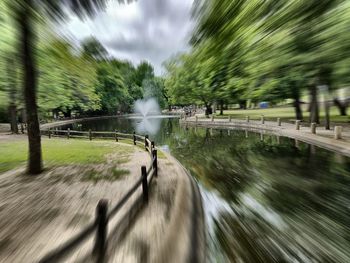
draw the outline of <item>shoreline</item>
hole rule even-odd
[[[197,119],[194,117],[190,117],[185,120],[180,118],[180,125],[186,125],[196,127],[233,130],[236,129],[257,132],[267,132],[274,135],[286,137],[314,145],[324,149],[339,153],[350,158],[350,132],[347,130],[343,132],[343,138],[337,140],[333,138],[334,134],[334,129],[326,130],[321,127],[317,128],[316,134],[312,134],[309,127],[301,126],[300,130],[296,130],[295,125],[288,123],[283,123],[279,127],[276,122],[267,121],[263,124],[258,121],[251,121],[247,122],[242,120],[233,119],[230,121],[227,119],[217,119],[212,121],[211,119]]]
[[[71,124],[77,122],[83,122],[93,120],[113,119],[114,118],[138,118],[142,115],[131,113],[130,114],[114,115],[99,116],[89,117],[85,117],[73,119],[62,120],[58,120],[46,123],[40,124],[40,128],[47,129],[53,128],[59,126]],[[168,112],[163,114],[163,113],[159,115],[150,115],[149,117],[155,116],[160,117],[158,116],[162,116],[162,118],[180,118],[181,114],[176,112],[177,113]],[[8,133],[12,134],[10,128],[10,123],[0,123],[0,134],[8,134]]]
[[[41,128],[46,129],[54,128],[55,127],[74,123],[78,122],[82,122],[94,120],[98,120],[120,118],[142,118],[142,116],[138,114],[135,114],[131,113],[133,114],[113,115],[106,116],[88,117],[80,118],[67,120],[57,121],[52,122],[43,124],[40,125]],[[150,115],[149,117],[155,116],[160,117],[158,116],[162,116],[162,118],[178,118],[181,116],[178,114],[162,114],[160,115]]]
[[[159,259],[162,259],[158,262],[205,262],[207,257],[206,250],[206,225],[203,206],[203,202],[199,187],[189,172],[174,156],[167,152],[161,150],[169,162],[167,166],[168,168],[172,166],[178,172],[176,173],[179,182],[176,186],[177,190],[172,211],[175,215],[172,219],[169,225],[170,230],[166,234],[164,246],[160,255]],[[183,255],[183,261],[176,259],[176,252]],[[184,243],[180,242],[177,243],[175,248],[174,245],[173,239],[182,239]],[[170,254],[174,257],[169,261],[167,261]],[[169,174],[169,171],[162,171],[163,174]],[[187,246],[183,247],[186,242]],[[179,253],[182,249],[183,253]]]

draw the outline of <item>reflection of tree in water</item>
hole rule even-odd
[[[297,148],[291,140],[281,138],[281,144],[272,136],[265,136],[264,141],[260,141],[260,135],[250,135],[246,140],[241,132],[234,132],[229,136],[214,131],[213,137],[209,130],[199,129],[195,132],[191,130],[171,141],[171,148],[174,154],[184,163],[206,188],[219,193],[231,206],[232,211],[222,212],[214,221],[214,242],[231,262],[304,262],[310,260],[321,262],[350,262],[349,246],[350,234],[349,226],[350,216],[348,209],[350,194],[350,188],[349,159],[342,157],[342,161],[336,160],[333,153],[318,149],[314,150],[310,146],[300,143]],[[249,195],[259,206],[255,207],[245,201],[243,197]]]
[[[348,240],[346,236],[337,236],[343,232],[350,229],[336,227],[329,225],[330,221],[326,226],[330,229],[324,232],[314,226],[318,224],[319,217],[315,216],[313,220],[304,221],[304,213],[299,214],[299,216],[288,218],[284,222],[280,228],[268,221],[257,211],[244,207],[233,207],[231,212],[222,212],[214,221],[214,225],[215,241],[220,248],[220,250],[230,262],[349,262]]]
[[[274,246],[272,241],[278,242],[279,236],[277,235],[273,228],[260,218],[258,214],[253,215],[235,214],[234,215],[228,212],[223,212],[214,222],[215,225],[214,230],[218,245],[219,245],[229,261],[234,262],[285,262],[282,255],[275,245]]]
[[[244,152],[244,148],[237,144],[233,145],[227,143],[228,138],[219,134],[210,135],[210,131],[201,129],[196,132],[191,130],[183,137],[179,137],[173,140],[171,145],[172,153],[176,156],[191,170],[193,175],[199,178],[202,184],[209,188],[213,188],[217,190],[223,198],[230,202],[236,200],[239,193],[243,191],[246,186],[254,181],[251,170],[251,164]]]

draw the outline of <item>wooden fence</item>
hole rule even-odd
[[[155,148],[155,143],[149,140],[148,136],[141,136],[134,133],[132,134],[128,134],[116,132],[110,132],[90,131],[86,132],[82,131],[64,130],[55,129],[55,130],[48,129],[40,131],[42,135],[46,135],[50,138],[55,136],[71,138],[75,137],[82,138],[87,138],[91,140],[94,138],[111,138],[116,141],[123,139],[132,140],[135,146],[138,143],[143,145],[150,155],[151,159],[151,164],[147,167],[142,165],[141,170],[140,177],[132,186],[126,194],[108,211],[108,200],[102,199],[97,203],[95,220],[74,236],[61,245],[44,256],[39,262],[41,263],[58,262],[62,260],[75,250],[80,245],[87,241],[91,235],[95,234],[94,246],[92,250],[92,255],[96,258],[96,262],[103,262],[106,256],[108,234],[107,236],[107,227],[108,223],[127,202],[134,193],[142,186],[142,196],[136,199],[130,209],[137,207],[139,203],[148,204],[148,196],[149,186],[154,176],[158,176],[158,170],[157,151]]]

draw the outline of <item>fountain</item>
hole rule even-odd
[[[134,105],[134,112],[137,113],[141,114],[143,117],[143,118],[147,118],[147,116],[152,115],[160,115],[161,113],[160,108],[156,99],[152,98],[147,99],[137,100]]]
[[[137,133],[142,134],[148,134],[152,135],[157,134],[160,128],[161,117],[161,113],[160,108],[156,99],[152,98],[148,98],[150,99],[137,100],[134,105],[134,112],[141,115],[142,117],[141,121],[136,123],[136,127],[135,128]]]

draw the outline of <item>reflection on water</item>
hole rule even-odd
[[[205,130],[196,132],[189,131],[183,135],[187,143],[182,143],[182,139],[173,142],[172,151],[191,171],[206,191],[215,193],[214,205],[225,201],[229,208],[225,207],[213,215],[214,225],[209,234],[211,257],[210,261],[247,262],[350,262],[350,215],[349,211],[350,187],[350,159],[298,142],[296,148],[294,140],[261,134],[250,134],[247,140],[245,132],[233,131],[229,136],[226,132]],[[211,205],[205,204],[207,211],[212,211]],[[206,202],[213,200],[205,198]],[[222,199],[219,203],[217,196]]]
[[[157,134],[159,132],[161,121],[163,119],[157,118],[147,117],[143,117],[140,122],[136,121],[133,123],[134,127],[137,134],[147,134],[152,136]]]
[[[270,135],[233,130],[229,132],[225,131],[197,128],[180,128],[177,119],[161,119],[159,132],[152,136],[157,144],[163,144],[189,169],[200,185],[207,222],[209,229],[208,234],[209,262],[350,262],[350,162],[349,158],[294,140]],[[100,123],[83,123],[82,129],[93,128],[103,130],[112,130],[116,129],[130,133],[136,120],[107,120]]]

